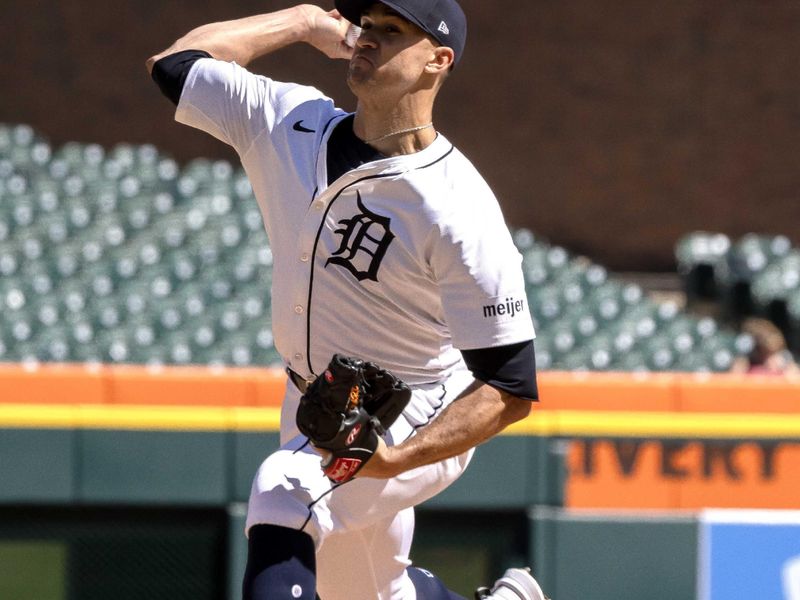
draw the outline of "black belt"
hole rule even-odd
[[[307,380],[297,373],[288,367],[286,370],[289,377],[294,384],[302,394],[305,394],[311,382]]]

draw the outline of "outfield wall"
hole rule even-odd
[[[482,447],[462,480],[420,508],[414,560],[441,573],[465,594],[509,565],[534,561],[540,576],[558,600],[614,600],[695,598],[700,524],[695,510],[701,507],[800,508],[800,495],[794,487],[800,473],[800,385],[788,380],[733,376],[631,375],[541,373],[542,401],[530,417]],[[215,565],[203,587],[209,599],[236,598],[245,552],[241,532],[251,477],[262,458],[277,446],[279,405],[285,387],[282,372],[268,370],[175,368],[43,366],[38,369],[0,365],[0,583],[0,596],[26,600],[24,574],[14,565],[31,563],[31,555],[51,566],[55,592],[32,591],[31,600],[100,599],[114,582],[94,580],[101,571],[84,565],[107,553],[108,544],[129,558],[118,564],[141,565],[141,556],[175,556],[167,541],[195,540],[198,564]],[[175,576],[152,577],[168,587],[147,590],[148,597],[182,597],[168,586]],[[623,582],[609,574],[624,571],[627,564],[633,574]],[[178,573],[183,566],[166,561],[166,568]],[[134,536],[137,524],[150,534]],[[188,572],[182,578],[197,583],[197,577]],[[2,588],[17,579],[17,588]],[[132,547],[122,541],[139,539]]]

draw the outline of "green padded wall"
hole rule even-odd
[[[559,505],[563,503],[563,491],[564,463],[563,445],[556,439],[528,436],[498,436],[478,448],[469,467],[462,477],[442,493],[426,502],[424,506],[432,508],[448,508],[467,509],[488,508],[504,510],[509,509],[524,509],[533,505]]]
[[[266,457],[279,447],[279,434],[275,432],[234,432],[233,437],[233,453],[231,460],[230,470],[232,478],[232,495],[231,500],[241,502],[248,502],[252,481],[257,469]]]
[[[549,595],[560,600],[694,600],[696,587],[697,523],[695,518],[662,514],[621,515],[577,513],[548,508],[537,508],[531,512],[530,528],[536,575]]]
[[[0,429],[0,503],[68,503],[74,501],[76,496],[76,482],[74,476],[77,461],[75,449],[75,431],[67,430]]]
[[[83,501],[108,503],[193,504],[224,505],[229,499],[227,454],[230,441],[228,432],[181,432],[80,430],[80,469],[78,475],[80,497]]]

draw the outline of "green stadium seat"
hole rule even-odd
[[[85,150],[84,145],[77,142],[67,142],[53,153],[53,159],[63,161],[71,167],[77,167],[84,164],[86,161]]]
[[[177,250],[168,253],[166,257],[167,264],[170,275],[174,282],[178,285],[194,280],[199,274],[199,261],[187,251],[183,250]]]
[[[59,290],[59,297],[63,311],[71,315],[78,315],[84,312],[88,302],[87,297],[88,292],[84,283],[78,280],[69,280],[61,284]]]
[[[547,325],[548,335],[551,341],[551,348],[554,354],[555,358],[554,362],[558,363],[561,357],[566,355],[572,351],[576,346],[576,338],[574,330],[574,323],[569,319],[563,317],[555,321],[551,322]]]
[[[612,370],[637,373],[649,372],[651,369],[648,363],[647,356],[644,351],[638,350],[634,350],[617,356],[611,367]]]
[[[107,258],[107,262],[110,266],[114,277],[120,284],[134,279],[140,273],[140,262],[134,247],[125,246],[111,252]]]
[[[719,326],[713,318],[709,317],[701,317],[695,321],[693,334],[698,341],[702,341],[713,338],[719,334]]]
[[[63,179],[61,183],[62,193],[66,198],[81,198],[85,197],[86,191],[86,182],[80,175],[74,174],[70,174]]]
[[[219,222],[217,226],[218,227],[219,245],[228,252],[240,246],[246,238],[248,232],[242,227],[239,216],[234,214],[218,218]]]
[[[209,230],[203,230],[188,233],[186,249],[191,255],[197,259],[200,267],[204,270],[208,268],[217,266],[222,260],[222,249],[217,231]]]
[[[553,368],[554,360],[550,336],[537,332],[537,336],[534,342],[537,369],[542,370],[548,370]]]
[[[643,349],[645,353],[645,359],[649,369],[655,371],[666,371],[670,370],[675,366],[677,357],[670,336],[659,334],[643,342]]]
[[[162,344],[169,362],[171,364],[185,365],[190,364],[200,364],[206,361],[204,358],[193,351],[191,338],[186,331],[179,331],[165,337],[162,341]]]
[[[112,296],[117,290],[119,286],[119,280],[116,278],[113,266],[106,261],[98,261],[98,262],[84,267],[81,271],[79,279],[87,293],[93,297],[98,298],[103,298]]]
[[[36,343],[32,341],[19,342],[15,341],[10,348],[9,354],[9,359],[15,362],[28,363],[39,363],[38,350]]]
[[[13,205],[10,212],[12,220],[12,224],[15,230],[23,229],[31,226],[36,221],[37,213],[37,205],[32,195],[18,195],[13,201]]]
[[[664,335],[669,337],[672,349],[679,355],[691,352],[695,347],[696,343],[695,334],[695,323],[690,317],[682,317],[674,319],[668,325],[660,328],[660,332]]]
[[[44,297],[54,293],[57,281],[53,275],[49,263],[45,260],[25,262],[19,276],[23,279],[32,296],[38,298]]]
[[[45,250],[45,245],[41,240],[36,237],[26,235],[17,241],[21,252],[21,258],[26,261],[35,261],[40,259],[44,256]]]
[[[214,322],[216,326],[226,337],[245,328],[246,320],[238,303],[233,301],[229,301],[213,307],[211,312],[214,316]]]
[[[118,215],[112,214],[98,216],[90,229],[87,230],[86,237],[92,238],[102,243],[105,248],[115,248],[119,247],[127,241],[128,237],[124,224]]]
[[[212,300],[217,303],[231,299],[234,295],[235,287],[227,268],[225,265],[218,265],[203,271],[203,287],[208,297]]]
[[[743,236],[735,242],[726,257],[725,263],[719,270],[717,281],[723,292],[723,299],[726,312],[732,318],[737,319],[753,314],[757,311],[752,293],[752,285],[755,278],[774,262],[788,253],[791,249],[791,242],[784,236],[763,235],[751,233]]]
[[[605,371],[612,369],[617,359],[617,353],[614,344],[614,336],[609,333],[601,333],[594,336],[583,345],[583,346],[589,357],[589,365],[592,370]]]
[[[622,355],[633,350],[637,344],[637,339],[635,331],[622,328],[613,328],[609,331],[612,341],[612,346],[616,356]]]
[[[185,213],[180,209],[176,209],[174,212],[158,217],[154,222],[150,229],[148,237],[149,241],[165,249],[175,249],[184,247],[188,240],[188,229],[186,222]]]
[[[30,315],[27,312],[21,311],[12,315],[6,314],[4,316],[7,321],[7,330],[10,335],[12,345],[21,344],[32,341],[39,328],[38,322]]]
[[[675,371],[701,373],[711,371],[709,357],[704,353],[700,351],[688,351],[684,353],[679,354],[673,368]]]
[[[784,300],[794,291],[800,288],[800,249],[795,249],[776,259],[752,280],[752,294],[757,305],[763,309],[773,300]]]
[[[34,236],[48,245],[59,245],[65,243],[70,237],[71,232],[70,225],[66,215],[62,213],[48,214],[44,213],[38,218],[36,224],[30,228],[29,235]]]
[[[650,303],[643,303],[633,307],[628,307],[611,326],[612,330],[617,333],[625,332],[631,334],[637,341],[648,339],[656,334],[658,329],[658,324],[654,314],[655,310],[654,306]]]
[[[15,359],[11,354],[11,350],[13,346],[9,341],[5,339],[0,334],[0,363],[5,362],[9,362]]]
[[[697,298],[716,298],[718,294],[715,278],[716,271],[724,262],[731,247],[731,240],[726,234],[699,231],[690,233],[678,240],[675,247],[675,255],[678,267],[678,271],[683,280],[685,290],[690,300]]]
[[[242,313],[246,320],[250,321],[268,319],[270,310],[270,303],[265,300],[266,293],[247,295],[240,294],[238,297]]]
[[[137,271],[142,274],[147,274],[151,268],[158,270],[163,266],[163,257],[167,249],[160,245],[158,241],[151,238],[143,237],[139,237],[126,246],[118,253],[112,254],[109,258],[120,260],[126,250],[130,257],[135,257],[137,264]]]
[[[36,337],[34,342],[36,349],[36,355],[38,359],[42,361],[61,362],[67,362],[72,358],[73,354],[70,342],[68,329],[63,326],[56,326],[42,330]]]
[[[116,297],[109,296],[102,298],[93,298],[91,302],[90,308],[87,312],[91,317],[98,329],[109,329],[121,326],[125,314],[124,307]]]
[[[12,226],[10,222],[10,219],[6,219],[5,215],[0,214],[0,245],[10,240],[13,232]]]
[[[137,278],[120,284],[118,292],[118,296],[124,314],[129,315],[141,315],[152,311],[155,301],[150,291],[150,281],[141,278]]]
[[[158,335],[159,331],[164,331],[160,327],[161,323],[153,321],[149,315],[144,314],[134,318],[126,320],[124,327],[125,337],[127,341],[129,352],[128,361],[139,363],[143,362],[149,357],[151,348],[158,346]]]
[[[207,357],[211,352],[219,340],[219,335],[216,329],[210,324],[204,323],[190,327],[190,334],[190,340],[193,351],[197,356]]]
[[[739,335],[727,332],[723,332],[718,335],[709,338],[703,341],[698,350],[706,357],[706,363],[709,371],[714,372],[729,372],[733,366],[736,359],[740,357],[746,357],[752,349],[753,339],[748,335]]]
[[[261,214],[254,200],[240,200],[243,204],[246,203],[246,208],[240,209],[240,218],[242,227],[247,233],[247,238],[252,233],[256,233],[260,234],[259,238],[266,244],[268,243]]]
[[[175,297],[179,302],[181,309],[187,317],[187,319],[195,319],[207,314],[208,310],[210,296],[205,289],[201,282],[196,282],[183,286],[177,291]]]
[[[0,278],[6,278],[15,275],[20,269],[21,253],[17,243],[13,241],[4,243],[0,243]]]
[[[96,339],[99,329],[92,324],[83,313],[77,314],[72,314],[66,313],[63,320],[68,329],[70,342],[75,348],[90,347],[94,348],[94,354],[100,354],[96,349]],[[88,356],[89,352],[81,356]]]
[[[174,195],[164,190],[154,193],[150,200],[153,211],[157,215],[156,222],[160,221],[161,217],[171,215],[176,206]]]
[[[35,181],[34,186],[33,196],[37,211],[42,214],[50,214],[62,212],[64,203],[57,184],[48,178],[40,178]]]
[[[152,207],[148,198],[138,196],[122,202],[123,207],[124,219],[123,224],[127,232],[132,235],[143,230],[147,230],[151,225],[153,220]]]
[[[171,363],[167,348],[161,345],[158,345],[143,349],[139,353],[139,362],[142,364],[153,367],[158,366],[158,367],[167,365]]]
[[[61,322],[63,315],[63,308],[57,299],[49,295],[47,296],[41,296],[32,302],[28,313],[34,315],[38,328],[48,328],[53,327]]]
[[[95,348],[98,354],[104,362],[115,363],[128,363],[133,362],[133,354],[128,336],[124,330],[117,329],[102,331],[98,332],[95,341]]]
[[[158,181],[164,186],[170,188],[174,187],[180,173],[180,169],[177,163],[172,158],[162,157],[158,162],[156,166],[156,172],[158,177]]]
[[[170,332],[179,330],[187,325],[187,321],[185,313],[183,312],[181,304],[171,299],[169,301],[160,303],[157,312],[157,325],[160,331]]]
[[[528,290],[530,310],[536,321],[543,324],[553,321],[562,315],[564,311],[564,306],[559,287],[556,285],[544,285]]]

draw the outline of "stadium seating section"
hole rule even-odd
[[[800,251],[787,236],[749,233],[736,240],[720,233],[697,231],[685,235],[676,245],[676,259],[689,301],[710,301],[719,303],[723,308],[722,317],[727,321],[736,322],[750,316],[762,317],[771,321],[782,331],[789,347],[795,353],[800,353]]]
[[[0,361],[98,361],[112,363],[244,365],[276,365],[280,360],[272,341],[270,314],[271,251],[250,186],[242,171],[227,162],[196,159],[182,167],[152,146],[120,144],[109,150],[95,144],[68,143],[55,150],[28,125],[0,125]],[[637,285],[614,279],[603,267],[542,240],[526,229],[517,229],[513,236],[522,256],[530,307],[537,327],[537,361],[541,369],[724,372],[752,346],[752,339],[719,326],[717,320],[688,315],[677,302],[655,302]],[[787,314],[800,314],[800,288],[787,275],[790,263],[796,280],[800,253],[777,241],[749,240],[732,245],[714,236],[685,240],[679,252],[682,265],[696,282],[696,293],[708,294],[712,283],[732,290],[746,281],[755,302],[768,304],[784,291]]]

